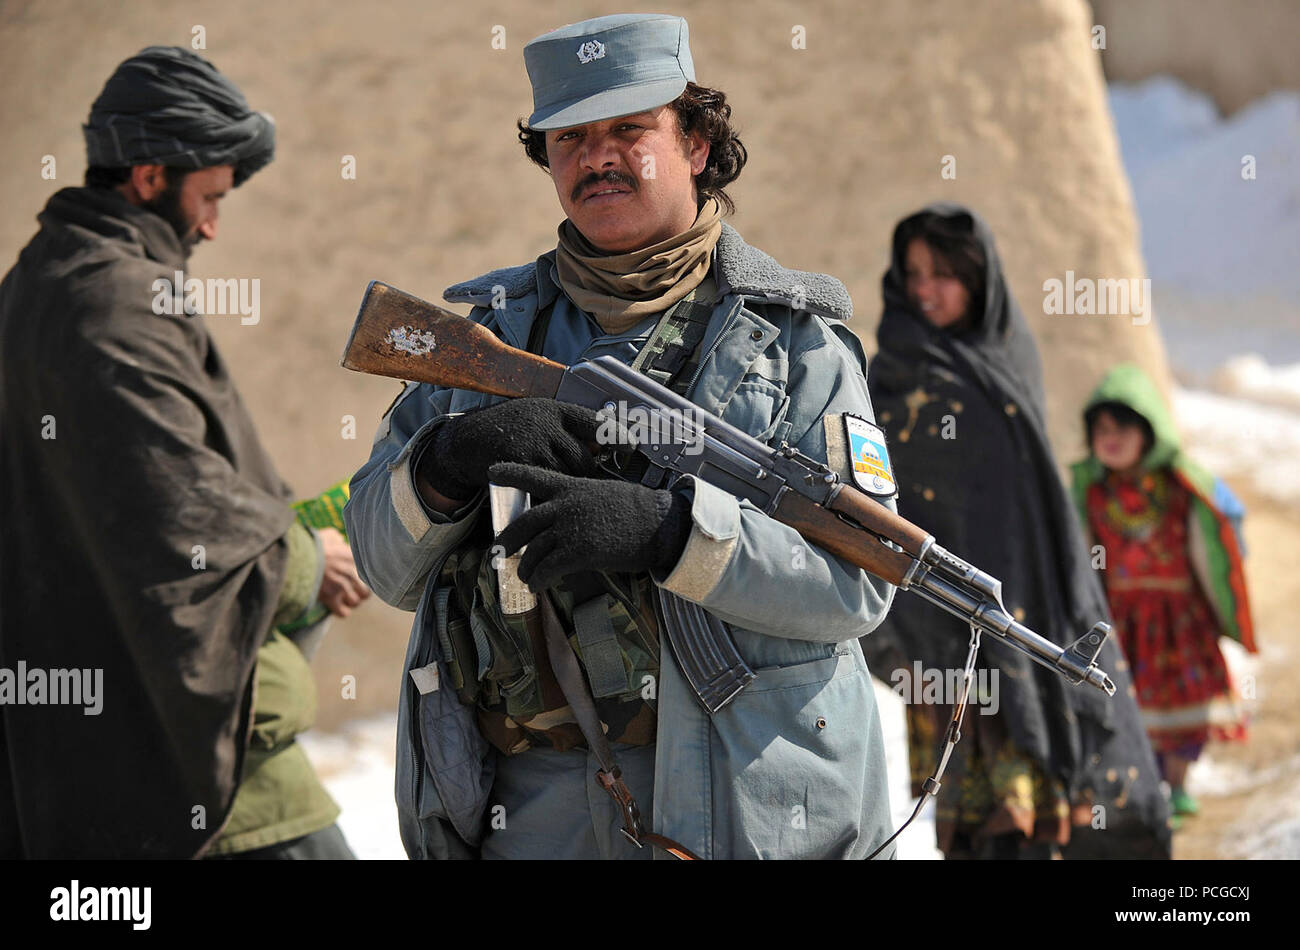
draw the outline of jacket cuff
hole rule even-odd
[[[682,482],[694,492],[691,508],[692,527],[685,546],[675,566],[660,584],[664,589],[692,602],[701,603],[714,591],[729,566],[738,545],[741,520],[739,502],[731,494],[691,476],[684,476]]]
[[[442,513],[425,503],[415,484],[415,475],[421,457],[432,443],[438,428],[455,415],[444,415],[425,423],[416,433],[389,466],[390,474],[390,496],[393,508],[412,541],[419,543],[433,525],[449,525],[461,521],[478,507],[487,493],[481,491],[450,515]]]

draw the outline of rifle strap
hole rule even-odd
[[[929,798],[936,798],[941,788],[941,781],[950,757],[961,736],[961,726],[967,706],[970,688],[975,674],[975,664],[981,641],[980,629],[973,622],[970,626],[971,637],[968,646],[968,653],[964,670],[962,691],[958,701],[953,708],[953,713],[945,734],[945,743],[940,760],[931,776],[926,778],[922,786],[922,792],[910,817],[874,851],[866,859],[873,860],[899,837],[902,833],[920,813]]]
[[[536,315],[530,329],[529,337],[526,346],[527,351],[540,356],[543,352],[554,307],[554,300]]]
[[[610,796],[618,808],[623,820],[622,834],[633,844],[639,848],[647,844],[658,847],[681,860],[697,860],[698,856],[682,845],[666,837],[645,831],[635,798],[622,778],[598,715],[590,692],[585,683],[574,652],[563,632],[563,626],[546,592],[538,597],[548,656],[557,681],[592,752],[596,755],[601,767],[596,774],[596,781]]]
[[[656,382],[684,396],[693,374],[686,372],[697,364],[699,347],[705,336],[712,316],[716,285],[710,276],[681,300],[664,312],[631,366]]]

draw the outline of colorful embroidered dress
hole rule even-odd
[[[1227,666],[1217,643],[1219,629],[1211,607],[1194,576],[1189,554],[1188,517],[1192,495],[1164,468],[1130,480],[1112,474],[1089,486],[1086,499],[1088,522],[1097,541],[1105,549],[1105,582],[1117,633],[1130,665],[1145,726],[1155,752],[1196,759],[1208,739],[1245,739],[1246,730],[1235,707]]]

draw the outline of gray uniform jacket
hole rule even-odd
[[[747,502],[697,480],[692,505],[693,527],[678,564],[659,583],[724,620],[757,679],[712,718],[695,701],[667,649],[661,652],[655,775],[653,808],[654,829],[708,858],[865,857],[890,833],[883,744],[873,691],[857,638],[874,629],[889,607],[895,588],[815,546]],[[446,680],[435,626],[447,596],[437,584],[440,562],[465,538],[484,506],[480,497],[449,517],[426,509],[415,492],[411,468],[412,455],[444,417],[498,401],[473,392],[411,384],[381,422],[369,461],[354,476],[345,517],[360,574],[381,599],[416,614],[405,669],[399,711],[396,793],[403,841],[411,857],[464,857],[480,839],[492,783],[493,757],[477,730],[473,708],[461,706]],[[844,285],[829,276],[786,270],[725,224],[714,254],[713,273],[719,290],[690,397],[696,404],[772,445],[784,440],[815,459],[827,458],[823,416],[849,411],[873,419],[860,344],[842,324],[852,313]],[[446,290],[448,302],[474,304],[471,315],[514,347],[525,348],[538,311],[554,303],[543,353],[565,364],[610,353],[629,363],[655,320],[622,335],[605,335],[559,291],[551,251],[531,264],[493,272]]]

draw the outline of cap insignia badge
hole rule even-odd
[[[604,58],[606,54],[606,48],[602,43],[596,40],[591,40],[582,44],[577,51],[577,56],[582,64],[586,64],[598,59]]]

